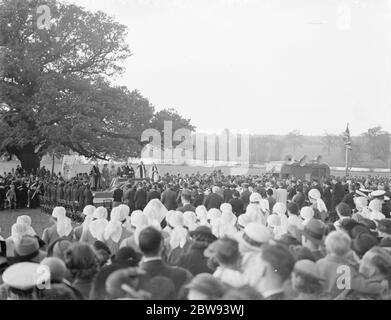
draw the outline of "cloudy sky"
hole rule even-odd
[[[228,128],[233,131],[245,131],[262,134],[284,134],[296,129],[307,135],[318,135],[326,132],[341,133],[349,121],[352,136],[378,124],[391,131],[391,4],[387,0],[113,0],[67,0],[94,11],[102,10],[129,27],[129,42],[133,55],[126,63],[126,73],[115,82],[139,90],[159,109],[173,106],[184,116],[190,118],[199,131],[212,132]]]

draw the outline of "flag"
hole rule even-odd
[[[344,133],[343,134],[344,139],[345,141],[345,145],[347,149],[352,150],[352,145],[350,133],[349,126],[349,124],[348,124]]]

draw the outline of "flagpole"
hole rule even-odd
[[[348,167],[349,163],[348,158],[349,160],[349,151],[348,146],[345,146],[346,153],[345,160],[346,176],[350,175],[349,174],[349,170]]]

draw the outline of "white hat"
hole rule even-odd
[[[386,192],[383,190],[376,190],[371,193],[371,196],[374,198],[379,198],[384,197],[384,200],[390,200],[389,197],[385,196]]]
[[[201,220],[207,219],[207,210],[205,206],[201,205],[197,207],[195,211],[196,214],[198,219]]]
[[[96,239],[100,241],[104,241],[103,236],[105,232],[107,226],[109,222],[105,219],[98,219],[93,221],[92,221],[89,226],[89,230],[92,236]]]
[[[232,212],[232,205],[228,203],[223,203],[220,207],[221,212]]]
[[[31,225],[32,221],[30,216],[26,215],[22,215],[18,217],[16,221],[16,224],[26,224],[27,226],[27,234],[31,236],[35,236],[36,234],[35,230],[31,227]]]
[[[11,238],[12,238],[14,242],[20,240],[24,235],[28,235],[29,228],[28,227],[25,223],[16,223],[12,225],[11,232]]]
[[[321,195],[318,189],[314,188],[315,189],[311,189],[308,194],[309,197],[313,199],[317,200],[321,199]]]
[[[152,199],[146,206],[143,211],[146,216],[148,217],[149,223],[156,225],[156,226],[161,223],[166,216],[166,215],[168,211],[167,209],[162,203],[159,199]]]
[[[272,214],[268,216],[267,221],[268,225],[272,227],[279,227],[281,224],[281,218],[276,214]]]
[[[207,212],[207,216],[208,220],[212,220],[211,221],[219,219],[221,217],[221,213],[220,210],[216,209],[217,208],[213,208],[211,209]]]
[[[120,221],[124,221],[129,216],[130,210],[129,206],[124,204],[122,204],[118,206],[120,213]]]
[[[56,207],[53,209],[52,216],[52,217],[57,219],[58,220],[62,219],[60,218],[65,218],[66,216],[66,209],[63,207]]]
[[[256,192],[253,192],[250,196],[249,201],[251,202],[249,203],[254,203],[259,202],[263,199],[262,198],[260,194]]]
[[[285,215],[285,214],[287,210],[286,205],[284,203],[278,202],[273,206],[273,213],[275,213],[279,215]]]
[[[188,211],[183,214],[183,218],[184,226],[185,226],[190,230],[188,231],[192,231],[196,229],[198,225],[197,226],[196,220],[197,222],[197,217],[195,213],[191,211]]]
[[[107,209],[104,207],[100,207],[96,208],[93,214],[93,217],[96,219],[107,219],[107,214],[108,216]]]
[[[144,227],[148,225],[148,217],[140,210],[135,210],[137,211],[133,211],[130,217],[130,222],[133,227],[138,228]]]
[[[252,222],[253,222],[250,216],[246,214],[243,214],[238,217],[238,224],[243,227],[245,227]]]
[[[22,262],[18,263],[12,265],[5,270],[2,276],[4,283],[10,287],[21,290],[27,290],[33,288],[39,284],[38,279],[41,274],[39,271],[40,264],[29,262]]]
[[[96,208],[92,205],[88,205],[86,206],[85,206],[83,210],[83,214],[86,216],[93,216],[93,214]]]
[[[244,246],[251,250],[255,250],[257,251],[261,250],[261,246],[265,243],[267,243],[272,240],[272,236],[271,232],[267,227],[260,223],[252,222],[246,226],[243,232],[236,234],[235,238]]]
[[[70,218],[66,217],[62,219],[60,219],[58,220],[57,225],[57,232],[60,237],[67,237],[71,233],[73,229],[72,226],[72,222]]]
[[[309,220],[313,218],[315,213],[314,212],[313,208],[309,206],[305,206],[307,207],[303,207],[300,212],[300,216],[305,220]]]
[[[172,227],[183,226],[184,226],[184,220],[183,213],[179,211],[174,212],[176,213],[172,213],[170,220],[170,223]]]

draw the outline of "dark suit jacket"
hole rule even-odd
[[[175,192],[169,189],[162,193],[161,198],[163,204],[167,209],[168,210],[173,210],[177,209],[177,202],[176,200],[177,196]]]
[[[243,202],[245,206],[246,207],[247,207],[250,201],[249,201],[251,194],[251,192],[247,189],[243,191],[241,195],[241,198],[240,198]]]
[[[173,267],[168,265],[161,260],[152,260],[154,261],[142,262],[140,267],[147,272],[148,278],[153,278],[157,276],[161,276],[166,277],[173,281],[176,288],[177,292],[179,292],[180,288],[185,284],[188,279],[186,270],[182,268],[178,267]]]
[[[199,207],[197,206],[203,205],[204,199],[204,194],[197,194],[197,196],[196,194],[194,198],[193,205],[195,207]]]
[[[146,190],[142,189],[140,189],[136,191],[135,198],[135,206],[137,210],[143,210],[145,207],[147,203],[147,194]]]

